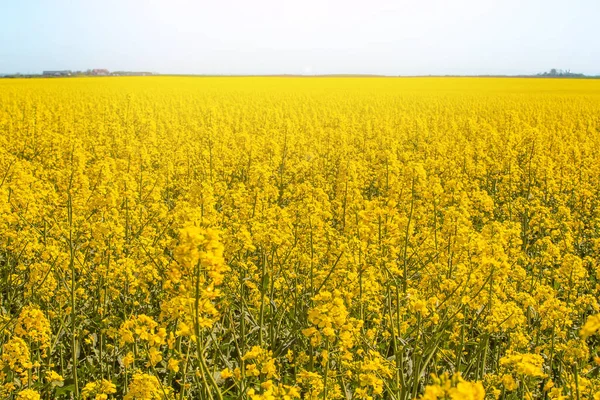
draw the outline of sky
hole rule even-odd
[[[188,74],[345,74],[434,75],[533,74],[554,68],[589,74],[600,74],[600,0],[321,0],[70,0],[0,0],[0,73],[40,73],[44,70],[83,70],[96,68]]]

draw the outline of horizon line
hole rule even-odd
[[[130,73],[131,75],[89,75],[85,74],[79,75],[54,76],[41,73],[0,73],[0,78],[45,78],[49,79],[58,78],[105,78],[110,77],[114,78],[121,77],[156,77],[161,76],[166,77],[170,76],[175,77],[237,77],[287,77],[308,78],[331,77],[382,78],[441,78],[445,77],[468,78],[538,78],[561,79],[573,79],[600,78],[600,75],[587,75],[583,74],[561,75],[544,75],[543,73],[533,74],[422,74],[400,75],[378,74],[361,74],[341,73],[319,74],[211,74],[183,73],[159,73],[143,71],[121,71]]]

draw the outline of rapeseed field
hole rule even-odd
[[[600,80],[460,78],[114,77],[96,78],[0,80],[0,398],[14,400],[59,399],[129,400],[222,399],[280,400],[305,399],[600,399]]]

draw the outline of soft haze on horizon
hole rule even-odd
[[[533,74],[555,68],[590,75],[600,74],[600,25],[596,21],[600,11],[600,0],[575,0],[571,3],[554,0],[514,0],[496,1],[474,0],[372,1],[338,0],[323,1],[315,0],[293,1],[259,0],[250,1],[224,0],[216,2],[184,0],[163,1],[139,0],[68,1],[64,0],[3,0],[0,6],[0,73],[40,73],[44,70],[83,70],[95,68],[166,73],[212,74],[346,74],[425,75]]]

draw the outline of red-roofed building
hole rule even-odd
[[[103,76],[105,76],[109,75],[109,71],[106,69],[93,69],[92,71],[92,75]]]

